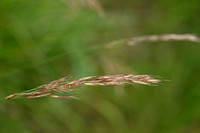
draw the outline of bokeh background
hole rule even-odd
[[[44,0],[40,1],[22,0],[1,0],[0,5],[0,99],[10,94],[30,89],[68,75],[72,76],[71,80],[87,76],[96,75],[125,74],[147,74],[156,76],[169,81],[154,86],[134,85],[128,85],[117,87],[81,87],[77,92],[70,94],[81,98],[79,100],[44,98],[15,100],[0,102],[0,133],[7,133],[98,133],[200,133],[200,48],[199,43],[185,42],[168,42],[144,43],[131,47],[124,46],[124,47],[108,49],[103,48],[104,44],[117,40],[137,36],[156,34],[175,33],[181,34],[188,33],[199,35],[200,29],[200,7],[199,0],[175,0],[171,1],[155,0],[84,0]]]

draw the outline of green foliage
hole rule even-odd
[[[82,100],[52,99],[48,98],[8,101],[0,103],[0,132],[13,133],[24,133],[47,132],[51,133],[64,132],[76,133],[80,132],[91,133],[109,133],[113,132],[118,133],[132,132],[141,133],[153,133],[157,132],[168,133],[181,133],[185,132],[196,133],[200,132],[199,126],[200,124],[200,74],[200,49],[199,44],[188,42],[176,42],[146,43],[132,47],[126,47],[103,50],[103,45],[112,41],[142,35],[170,33],[199,33],[199,26],[200,20],[198,16],[200,7],[198,0],[166,1],[156,0],[152,1],[144,0],[128,0],[124,1],[116,0],[105,0],[99,1],[104,8],[106,13],[104,17],[99,16],[94,10],[81,6],[77,9],[71,9],[69,5],[63,1],[44,0],[40,1],[18,0],[1,0],[0,9],[0,99],[10,94],[27,90],[48,82],[70,75],[72,75],[72,79],[77,79],[81,77],[95,75],[122,74],[133,73],[142,74],[157,75],[171,81],[152,87],[141,86],[107,87],[93,87],[81,88],[76,94]]]

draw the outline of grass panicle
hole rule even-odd
[[[98,0],[63,0],[63,2],[64,2],[68,5],[71,10],[75,11],[79,11],[81,7],[86,7],[91,9],[95,11],[99,16],[103,17],[105,14],[105,12],[102,6],[99,2]]]
[[[167,41],[185,41],[196,42],[200,42],[200,38],[192,34],[165,34],[161,35],[151,35],[147,36],[135,37],[131,39],[131,40],[127,42],[127,45],[130,46],[134,45],[140,42],[152,42]]]
[[[159,79],[155,79],[151,76],[147,75],[134,75],[130,74],[128,75],[119,75],[99,76],[92,76],[86,77],[70,82],[68,82],[68,77],[66,77],[56,80],[44,85],[38,87],[31,90],[13,94],[6,97],[5,100],[13,99],[26,98],[33,98],[44,97],[63,98],[71,98],[75,99],[77,97],[71,96],[65,96],[55,95],[55,92],[67,92],[69,93],[75,90],[75,88],[83,86],[118,86],[124,84],[138,84],[149,85],[157,83],[161,82],[160,81]]]
[[[130,39],[126,39],[116,40],[109,43],[104,46],[106,48],[114,48],[114,47],[127,45],[128,46],[134,46],[140,43],[145,42],[150,42],[148,43],[154,42],[171,41],[186,41],[200,43],[200,38],[195,35],[191,34],[164,34],[160,35],[150,35],[144,36],[134,37]]]

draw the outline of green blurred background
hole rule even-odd
[[[198,43],[184,42],[170,42],[144,43],[131,47],[127,47],[108,49],[104,49],[103,45],[115,40],[137,36],[155,34],[176,33],[180,34],[189,33],[199,35],[200,13],[200,5],[199,0],[175,0],[171,1],[155,0],[98,0],[99,4],[93,0],[44,0],[40,1],[20,0],[1,0],[0,5],[0,99],[10,94],[30,89],[68,75],[72,76],[71,80],[87,76],[96,75],[125,74],[147,74],[161,77],[170,81],[159,84],[157,86],[129,85],[117,87],[82,87],[73,94],[81,99],[77,100],[45,98],[15,100],[0,102],[0,133],[101,133],[200,133],[200,47]]]

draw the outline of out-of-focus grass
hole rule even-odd
[[[199,80],[200,66],[200,48],[199,44],[184,42],[146,43],[132,47],[127,47],[105,50],[100,48],[102,45],[114,40],[142,35],[152,34],[175,33],[199,33],[199,26],[200,20],[198,16],[200,7],[198,0],[150,1],[144,0],[126,1],[112,0],[106,1],[104,0],[100,1],[105,9],[106,13],[105,17],[101,17],[95,11],[82,7],[79,12],[73,11],[62,1],[37,1],[15,0],[10,1],[2,0],[0,6],[0,97],[4,97],[12,93],[18,92],[32,88],[67,75],[72,75],[74,79],[78,77],[93,75],[115,74],[133,72],[131,73],[158,75],[171,81],[152,87],[139,86],[111,87],[93,87],[81,88],[77,94],[82,100],[67,100],[46,98],[0,102],[0,132],[22,132],[26,133],[39,132],[68,132],[75,133],[79,132],[120,133],[128,132],[151,133],[160,132],[165,133],[188,133],[196,133],[200,132],[200,84]],[[95,50],[94,47],[100,47]]]

